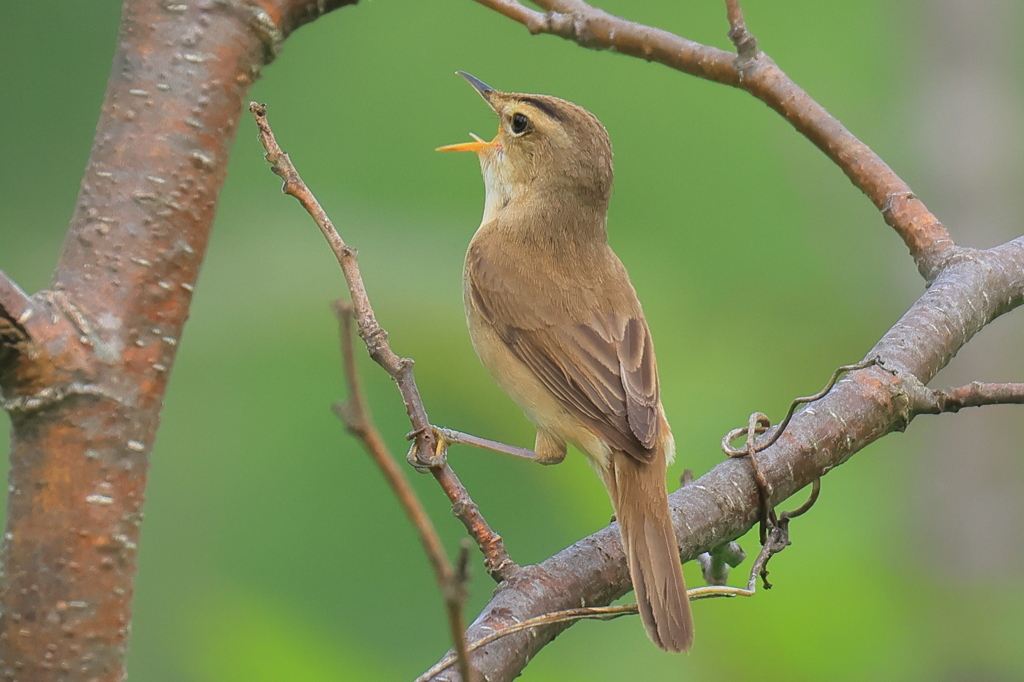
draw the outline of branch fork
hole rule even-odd
[[[747,28],[737,0],[725,2],[735,54],[696,43],[662,30],[626,21],[577,0],[538,0],[545,13],[534,11],[514,0],[476,0],[537,33],[552,33],[592,49],[611,49],[744,90],[768,104],[825,153],[864,192],[905,243],[930,288],[869,353],[865,362],[839,369],[823,393],[795,401],[782,423],[766,438],[758,438],[770,428],[767,418],[755,413],[746,427],[728,435],[723,448],[751,458],[756,477],[741,463],[728,458],[697,481],[670,494],[670,502],[683,558],[708,555],[710,582],[724,580],[725,567],[740,562],[742,552],[730,542],[762,519],[762,549],[755,561],[747,589],[712,586],[691,591],[691,595],[752,595],[758,574],[768,588],[766,562],[789,543],[788,521],[805,512],[818,496],[821,476],[873,441],[905,426],[916,414],[952,411],[971,405],[1023,402],[1021,384],[975,384],[939,393],[924,386],[983,325],[1024,302],[1024,238],[965,258],[940,222],[887,165],[785,75],[759,47]],[[467,680],[469,652],[477,672],[489,681],[512,680],[541,648],[579,617],[612,617],[616,610],[579,609],[579,604],[606,605],[631,589],[617,531],[609,526],[535,566],[516,567],[449,466],[437,456],[440,438],[431,428],[413,378],[411,362],[394,355],[370,308],[353,250],[344,243],[305,186],[286,179],[294,170],[265,124],[265,109],[251,104],[269,158],[285,181],[285,191],[299,199],[316,221],[334,250],[348,283],[359,331],[371,355],[398,382],[415,435],[415,458],[426,463],[485,557],[486,570],[500,583],[488,605],[455,646]],[[770,513],[773,504],[812,484],[810,500],[793,512]],[[450,663],[441,662],[420,679],[436,679]],[[343,412],[351,427],[362,423],[366,443],[366,423],[353,418],[351,406]],[[744,448],[732,448],[729,441],[745,432],[748,438]],[[945,315],[950,307],[969,312],[954,320]],[[795,411],[799,403],[820,400],[813,408]],[[455,588],[439,580],[447,601]],[[930,333],[938,327],[951,330],[947,337]],[[857,370],[836,386],[841,371]]]

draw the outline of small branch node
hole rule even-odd
[[[737,49],[737,58],[736,63],[737,69],[742,74],[743,70],[758,56],[758,46],[756,37],[747,30],[742,10],[738,0],[726,0],[727,13],[730,29],[727,35]]]
[[[268,63],[277,57],[285,40],[285,33],[274,21],[272,17],[261,7],[254,4],[238,2],[231,2],[230,5],[246,17],[248,25],[262,42],[266,51]]]
[[[914,375],[901,376],[911,403],[912,414],[932,414],[955,413],[964,408],[1003,404],[1024,404],[1024,383],[996,383],[974,382],[960,387],[937,390],[930,389],[922,384]]]

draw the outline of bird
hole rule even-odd
[[[573,103],[553,96],[502,92],[460,71],[499,118],[498,134],[489,142],[470,132],[475,141],[439,147],[438,151],[471,151],[478,155],[486,189],[482,220],[467,249],[462,278],[466,318],[474,350],[497,384],[517,403],[537,429],[534,451],[509,446],[511,452],[547,465],[563,461],[570,443],[583,452],[604,483],[615,513],[641,618],[648,637],[662,649],[674,652],[690,650],[693,640],[693,624],[666,492],[666,467],[675,457],[674,439],[660,399],[660,387],[650,330],[627,271],[608,244],[606,223],[613,178],[612,149],[607,130],[592,113]]]

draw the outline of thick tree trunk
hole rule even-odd
[[[262,5],[205,1],[184,4],[126,0],[116,54],[91,154],[52,287],[28,299],[0,271],[0,386],[12,421],[8,513],[2,551],[4,573],[0,582],[0,670],[5,680],[123,680],[139,532],[150,453],[159,423],[159,412],[212,224],[232,142],[248,88],[291,30],[346,2],[268,1]]]

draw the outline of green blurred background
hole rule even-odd
[[[479,218],[484,190],[474,158],[431,151],[493,130],[493,117],[455,70],[467,70],[499,89],[555,94],[590,108],[608,128],[617,154],[609,240],[632,273],[657,343],[664,401],[680,451],[671,479],[688,467],[700,474],[722,460],[718,440],[757,409],[779,419],[793,396],[815,392],[837,365],[858,360],[923,290],[903,245],[841,173],[778,116],[746,94],[630,58],[588,51],[553,37],[540,37],[468,0],[363,0],[298,31],[250,94],[266,104],[278,138],[359,256],[369,293],[396,351],[412,358],[432,422],[513,443],[532,445],[532,431],[519,411],[489,380],[467,341],[460,295],[461,257]],[[329,405],[345,395],[329,302],[343,293],[343,280],[321,236],[265,165],[251,119],[245,115],[154,448],[141,546],[129,669],[135,681],[233,682],[412,679],[448,648],[440,599],[415,536],[371,463],[332,415]],[[1024,456],[1019,408],[990,408],[987,413],[918,419],[906,435],[889,436],[825,479],[818,507],[794,525],[794,545],[772,562],[774,589],[753,599],[697,603],[697,645],[690,656],[665,655],[649,643],[636,619],[582,623],[562,635],[526,669],[525,680],[1024,680]],[[747,23],[781,67],[902,174],[963,244],[989,247],[1022,232],[1022,9],[1017,2],[871,1],[848,3],[746,1]],[[0,48],[0,265],[30,292],[48,285],[85,164],[115,45],[118,1],[3,3]],[[456,446],[450,461],[520,564],[540,560],[607,523],[610,509],[600,485],[578,453],[550,469]],[[604,9],[727,49],[725,11],[718,0],[609,0]],[[961,370],[935,383],[1023,379],[1019,319],[987,329],[956,361]],[[366,391],[387,442],[401,456],[408,424],[393,384],[361,356]],[[463,533],[431,478],[409,473],[453,554]],[[469,616],[484,606],[493,586],[476,561]]]

